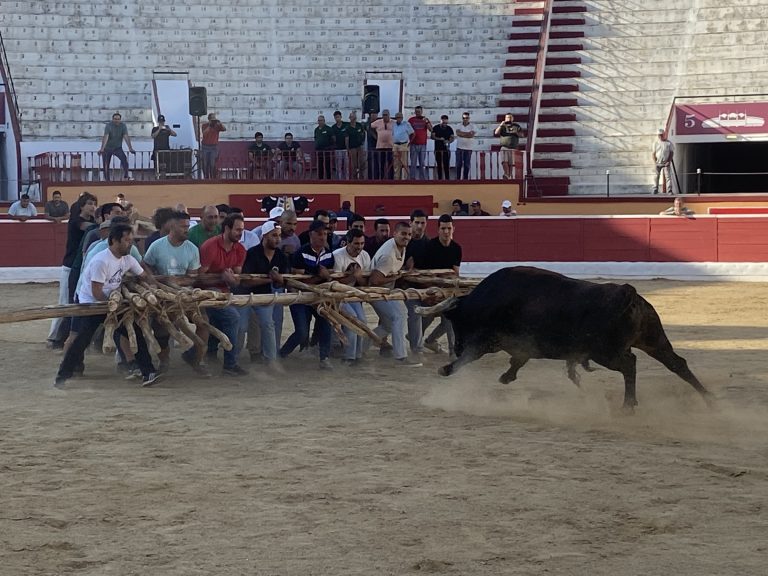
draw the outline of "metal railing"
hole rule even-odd
[[[213,171],[205,170],[195,150],[172,150],[158,152],[156,160],[149,151],[138,151],[134,154],[126,153],[127,175],[119,157],[112,155],[108,157],[93,151],[65,152],[46,152],[27,159],[30,180],[39,180],[46,183],[87,182],[153,181],[170,179],[279,182],[284,181],[391,181],[404,180],[411,181],[428,180],[457,180],[456,151],[447,151],[447,157],[431,151],[425,153],[423,170],[410,166],[410,155],[399,162],[393,152],[380,150],[364,151],[360,155],[338,154],[334,150],[300,154],[290,158],[272,154],[252,158],[240,156],[219,156]],[[468,160],[468,181],[492,181],[505,179],[503,163],[509,162],[513,180],[523,180],[526,154],[522,151],[505,151],[473,150]]]
[[[21,114],[19,109],[17,96],[14,83],[1,32],[0,33],[0,73],[2,80],[6,87],[9,106],[13,114],[13,119],[12,123],[17,141],[21,139]]]

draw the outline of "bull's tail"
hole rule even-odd
[[[637,294],[634,313],[639,325],[639,329],[633,346],[642,350],[688,383],[709,401],[710,394],[688,367],[686,360],[675,352],[665,332],[658,314],[650,303]]]

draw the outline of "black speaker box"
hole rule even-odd
[[[368,114],[372,112],[378,113],[380,110],[380,87],[377,85],[364,85],[363,102],[363,113]]]
[[[189,87],[189,114],[198,117],[207,115],[207,92],[205,87]]]

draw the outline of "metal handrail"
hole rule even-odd
[[[17,137],[17,141],[21,139],[21,113],[18,105],[18,101],[14,83],[2,36],[2,32],[0,32],[0,74],[2,74],[2,79],[7,89],[9,100],[9,104],[12,112],[14,131]]]

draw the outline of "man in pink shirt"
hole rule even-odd
[[[390,116],[390,111],[386,109],[382,111],[382,118],[375,121],[371,124],[371,128],[376,131],[376,148],[374,158],[374,179],[393,179],[393,173],[392,159],[393,139],[392,128],[394,123]]]
[[[412,178],[422,180],[426,179],[425,165],[427,140],[432,129],[432,125],[429,119],[423,116],[423,110],[422,106],[416,106],[414,111],[415,115],[409,118],[408,121],[414,129],[414,135],[410,144],[410,174]]]

